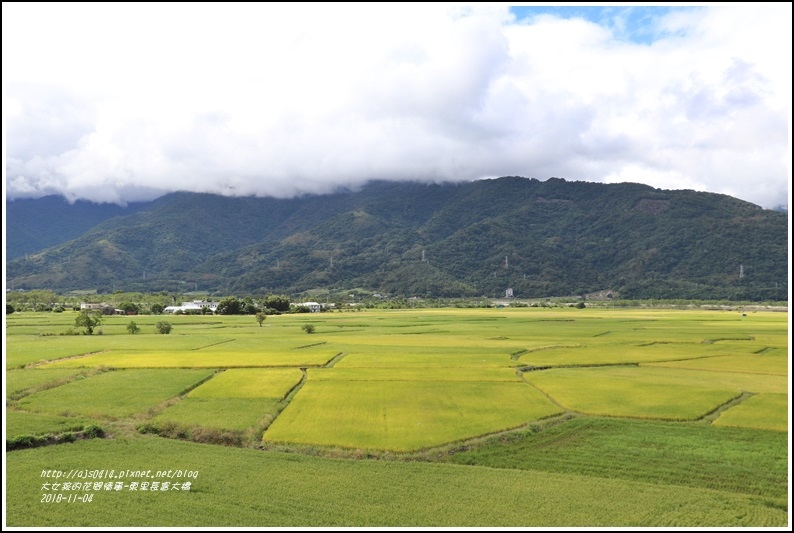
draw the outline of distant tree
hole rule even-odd
[[[156,314],[158,315],[163,313],[165,308],[165,306],[161,304],[157,303],[150,305],[150,309],[152,314]]]
[[[269,295],[265,300],[266,307],[282,312],[287,312],[290,308],[290,300],[288,296],[282,295]]]
[[[14,313],[15,312],[15,308],[10,304],[6,304],[6,315],[9,315]]]
[[[241,314],[249,314],[253,315],[258,313],[258,309],[256,305],[253,300],[249,297],[245,297],[242,301],[241,306]]]
[[[54,303],[57,298],[54,292],[50,290],[31,290],[26,293],[26,297],[29,302],[32,302],[32,307],[33,311],[50,310],[53,306]]]
[[[256,318],[258,323],[260,327],[262,327],[262,323],[265,321],[266,317],[266,315],[265,314],[260,312],[256,314]]]
[[[172,326],[170,322],[164,321],[158,321],[155,326],[157,330],[160,334],[168,334],[172,331]]]
[[[94,328],[101,324],[101,314],[86,309],[79,312],[78,316],[75,319],[75,327],[84,327],[86,330],[86,334],[90,335],[94,333]]]
[[[585,308],[586,306],[584,302],[580,301],[575,306],[575,308],[580,309]]]
[[[140,331],[140,327],[133,321],[130,321],[126,328],[129,333],[132,334],[136,334]]]
[[[121,303],[118,307],[123,310],[128,314],[135,314],[137,315],[140,311],[140,306],[130,301],[126,301]]]
[[[242,304],[237,298],[232,296],[222,299],[219,303],[216,309],[216,313],[223,315],[232,315],[241,314],[242,308]]]
[[[313,334],[315,331],[315,326],[312,324],[305,324],[302,326],[302,330],[304,331],[308,334]]]

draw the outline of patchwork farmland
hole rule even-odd
[[[6,317],[7,525],[12,526],[626,526],[785,526],[789,521],[788,496],[789,358],[787,313],[684,310],[537,308],[356,311],[272,316],[260,327],[253,316],[173,316],[171,334],[159,335],[154,326],[162,317],[136,316],[140,334],[127,333],[128,316],[105,318],[101,335],[61,335],[74,325],[74,314],[14,314]],[[179,470],[199,472],[186,494],[144,494],[126,489],[93,491],[89,504],[42,505],[42,470],[126,470]],[[99,426],[105,438],[84,438],[85,429]]]

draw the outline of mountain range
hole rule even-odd
[[[84,202],[69,203],[58,197],[6,201],[7,288],[25,289],[124,291],[203,290],[220,294],[296,294],[306,291],[363,289],[401,297],[502,297],[509,288],[518,299],[607,292],[629,299],[672,299],[786,300],[787,296],[788,248],[788,216],[726,195],[685,190],[664,190],[634,183],[602,184],[552,178],[542,181],[514,176],[462,183],[370,182],[359,189],[285,199],[178,192],[125,207]]]

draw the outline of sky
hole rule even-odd
[[[691,189],[731,195],[767,208],[787,207],[791,198],[792,3],[635,6],[421,3],[414,4],[346,3],[35,4],[6,2],[2,3],[4,192],[8,199],[60,194],[71,200],[122,203],[153,199],[172,190],[283,197],[357,187],[369,180],[465,181],[510,175],[608,183],[635,182],[663,189]]]

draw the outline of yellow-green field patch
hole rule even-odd
[[[318,381],[464,381],[487,382],[520,382],[521,380],[515,369],[494,367],[430,368],[346,368],[336,366],[332,368],[308,369],[309,380]]]
[[[536,366],[571,366],[638,363],[646,362],[667,361],[739,354],[749,354],[758,349],[756,345],[748,343],[715,343],[709,344],[685,342],[649,341],[643,344],[627,344],[621,335],[620,342],[615,342],[615,335],[608,342],[603,338],[598,338],[576,347],[559,346],[559,348],[551,347],[547,349],[531,350],[520,356],[519,360],[522,364]]]
[[[402,451],[414,450],[516,427],[534,420],[560,413],[559,409],[534,389],[522,383],[426,382],[358,381],[354,382],[309,380],[265,433],[265,442],[289,442],[305,444]]]
[[[455,368],[478,367],[514,367],[520,364],[516,361],[510,358],[510,352],[492,349],[488,352],[478,347],[458,348],[452,349],[442,345],[421,347],[389,346],[367,348],[366,352],[352,352],[350,348],[346,346],[344,352],[348,354],[342,359],[338,361],[334,368]]]
[[[47,364],[47,368],[77,368],[102,366],[116,368],[223,368],[246,367],[285,367],[320,366],[326,363],[337,354],[327,349],[322,351],[296,350],[277,353],[266,351],[253,353],[249,352],[220,351],[206,352],[201,350],[191,351],[121,351],[109,352]]]
[[[698,387],[708,387],[739,392],[749,392],[758,393],[763,392],[780,393],[788,391],[788,381],[786,376],[770,374],[733,372],[667,367],[643,364],[638,367],[611,367],[615,375],[622,375],[628,379],[635,378],[642,382],[655,382],[661,384],[680,385]],[[622,374],[620,368],[626,369],[627,375]]]
[[[183,393],[211,375],[211,371],[179,369],[147,370],[128,370],[107,372],[30,395],[18,400],[19,407],[30,411],[62,415],[78,415],[100,418],[129,416],[155,406],[168,399]]]
[[[134,350],[144,352],[151,350],[159,351],[174,350],[192,350],[222,341],[218,336],[196,335],[97,335],[43,336],[9,335],[6,339],[7,360],[5,368],[14,368],[29,364],[88,354],[97,354],[114,350]]]
[[[670,367],[692,369],[750,373],[771,374],[782,376],[787,376],[788,370],[788,355],[781,350],[776,350],[761,354],[753,354],[731,355],[703,358],[688,360],[652,363],[647,366]]]
[[[199,398],[187,397],[168,407],[151,420],[156,425],[171,422],[184,427],[198,426],[226,430],[242,430],[256,426],[266,416],[275,416],[278,400],[270,398]]]
[[[690,420],[699,418],[741,394],[740,390],[728,385],[699,380],[697,375],[684,375],[677,369],[626,367],[596,367],[592,368],[564,368],[524,373],[525,379],[567,408],[578,412],[597,415],[676,420]],[[687,378],[682,381],[676,378]],[[713,373],[731,375],[727,373]]]
[[[778,394],[766,393],[752,396],[743,402],[723,412],[713,423],[715,425],[777,430],[782,431],[788,431],[788,419],[789,407],[787,394]]]
[[[299,369],[294,368],[286,369],[231,369],[218,374],[189,393],[187,397],[208,399],[215,398],[268,398],[280,400],[300,381],[303,375]]]

